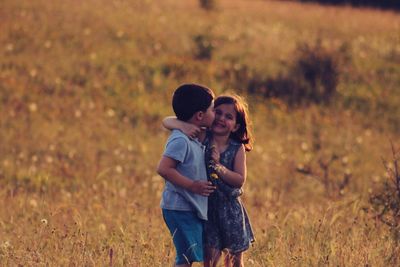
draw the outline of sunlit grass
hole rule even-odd
[[[101,266],[167,266],[174,262],[174,253],[171,239],[160,214],[159,204],[163,183],[155,169],[168,134],[161,126],[161,118],[172,113],[170,99],[173,88],[185,81],[205,83],[219,94],[227,89],[242,90],[247,88],[228,88],[224,71],[230,64],[237,68],[247,67],[271,77],[287,69],[299,44],[321,39],[324,45],[332,48],[349,47],[351,62],[341,74],[336,102],[326,107],[311,105],[307,108],[291,109],[278,99],[267,100],[248,95],[256,139],[254,151],[248,154],[248,177],[243,198],[253,224],[257,241],[245,256],[246,266],[378,266],[397,265],[392,256],[398,252],[389,229],[377,221],[369,208],[368,197],[374,187],[388,178],[380,159],[390,154],[389,139],[398,140],[399,94],[399,40],[400,16],[394,12],[363,9],[328,7],[279,1],[218,1],[217,10],[207,12],[199,8],[198,1],[105,1],[101,0],[77,1],[5,1],[0,5],[0,207],[0,265]],[[299,166],[310,164],[319,172],[318,161],[328,159],[335,153],[340,158],[329,166],[330,179],[341,179],[344,173],[351,173],[350,183],[343,189],[329,192],[320,179],[297,172]],[[202,34],[211,34],[214,49],[210,60],[195,60],[193,37]]]

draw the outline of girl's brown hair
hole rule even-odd
[[[230,133],[230,138],[244,145],[246,151],[251,151],[253,147],[252,145],[253,141],[251,130],[251,123],[249,117],[248,106],[244,99],[238,95],[234,94],[230,94],[226,95],[223,95],[216,98],[214,102],[214,108],[220,105],[225,104],[230,104],[234,105],[234,108],[236,112],[236,123],[239,124],[239,128],[234,132]]]

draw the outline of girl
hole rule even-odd
[[[218,188],[209,196],[208,205],[208,220],[205,225],[205,256],[204,267],[216,266],[223,250],[227,251],[225,258],[225,266],[243,266],[243,252],[249,248],[250,243],[254,242],[254,235],[246,211],[240,198],[242,193],[241,189],[246,179],[246,158],[245,151],[252,150],[252,138],[249,129],[249,122],[247,105],[238,95],[225,95],[217,98],[214,103],[215,119],[211,127],[211,132],[206,132],[194,126],[170,117],[164,119],[163,123],[166,128],[171,129],[178,128],[191,137],[197,136],[206,146],[206,157],[208,177]]]

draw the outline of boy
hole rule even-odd
[[[192,139],[188,137],[179,130],[173,130],[167,141],[164,153],[159,163],[157,171],[166,181],[164,190],[162,195],[161,206],[163,215],[165,222],[171,233],[176,250],[175,267],[184,267],[191,266],[193,262],[203,262],[203,221],[207,219],[207,197],[215,189],[210,182],[207,181],[207,176],[204,158],[204,146],[196,139]],[[184,84],[177,88],[174,93],[172,103],[173,109],[178,119],[202,127],[210,127],[214,119],[213,102],[214,94],[210,89],[200,85],[194,84]]]

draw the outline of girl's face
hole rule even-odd
[[[233,104],[222,104],[215,107],[215,119],[212,125],[212,130],[213,134],[224,135],[228,135],[232,132],[236,131],[239,127],[239,124],[237,124],[236,119],[237,114]]]

